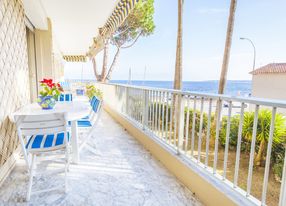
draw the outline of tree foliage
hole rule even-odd
[[[131,44],[132,46],[134,41],[135,41],[141,36],[148,36],[152,34],[154,32],[155,26],[153,18],[154,12],[154,0],[140,0],[137,4],[133,10],[128,16],[123,23],[117,30],[111,38],[111,43],[119,48],[122,47],[127,43],[133,42]]]

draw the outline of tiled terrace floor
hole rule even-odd
[[[85,147],[81,153],[81,160],[80,164],[71,166],[68,178],[69,189],[66,195],[60,190],[58,190],[38,195],[33,195],[29,203],[25,202],[26,189],[28,178],[25,169],[23,160],[19,160],[15,168],[11,174],[0,188],[0,205],[86,205],[90,205],[107,206],[112,205],[121,206],[155,206],[160,205],[165,206],[196,205],[201,205],[191,192],[185,187],[172,175],[131,136],[104,111],[95,133],[95,137],[92,143],[92,147]],[[35,184],[33,188],[45,187],[63,184],[63,174],[45,175],[36,178]],[[55,168],[62,167],[61,163],[54,163],[50,161],[46,161],[39,164],[37,168],[46,168],[51,171]]]

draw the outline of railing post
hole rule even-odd
[[[125,106],[125,115],[128,116],[129,100],[128,102],[129,98],[129,88],[127,87],[125,87],[125,93],[126,97],[125,104],[126,108]]]
[[[216,110],[217,114],[216,118],[215,122],[216,120],[216,127],[215,142],[214,157],[213,170],[213,174],[216,174],[216,170],[218,157],[218,148],[219,140],[220,124],[221,115],[222,105],[222,100],[219,98],[217,101]]]
[[[283,172],[282,175],[282,182],[280,191],[279,206],[284,206],[286,202],[286,152],[285,152]]]
[[[149,104],[148,100],[149,92],[148,90],[144,90],[143,109],[143,130],[145,130],[147,126],[148,129],[148,120],[149,108]]]
[[[179,94],[177,97],[178,103],[178,107],[176,113],[178,110],[179,114],[178,119],[177,118],[178,124],[177,122],[178,128],[178,141],[177,154],[179,155],[183,149],[184,137],[184,114],[185,104],[185,100],[184,96],[183,96]]]

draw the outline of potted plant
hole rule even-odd
[[[40,96],[39,96],[37,101],[38,103],[42,108],[43,109],[53,109],[53,108],[55,105],[58,98],[63,91],[63,89],[59,83],[54,83],[52,79],[42,79],[44,80],[40,81],[40,85],[42,88],[42,90],[40,92]]]
[[[86,84],[86,94],[90,101],[93,97],[94,96],[95,96],[100,99],[102,99],[103,94],[102,94],[101,90],[100,90],[93,85],[92,84],[88,84],[87,86]]]

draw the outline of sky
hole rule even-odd
[[[254,42],[256,49],[256,68],[271,63],[286,62],[286,17],[285,13],[286,5],[286,0],[238,0],[236,12],[228,76],[228,80],[250,80],[252,76],[248,73],[252,70],[253,60],[253,49],[250,43],[245,40],[240,40],[240,37],[246,37],[250,39]],[[219,79],[223,56],[230,2],[230,0],[184,0],[183,31],[183,81],[194,81],[217,80]],[[112,75],[112,80],[127,80],[130,67],[132,74],[132,80],[143,80],[145,67],[146,69],[146,80],[161,80],[172,81],[175,69],[176,40],[177,36],[177,0],[155,0],[155,10],[154,19],[156,27],[154,33],[150,37],[141,37],[132,48],[122,50],[118,63]],[[65,78],[76,78],[91,79],[95,78],[92,69],[92,64],[89,62],[85,64],[79,63],[66,63],[65,68]],[[97,55],[98,68],[101,69],[102,65],[102,52]],[[110,51],[109,64],[110,64],[115,53],[115,49],[111,47]]]

